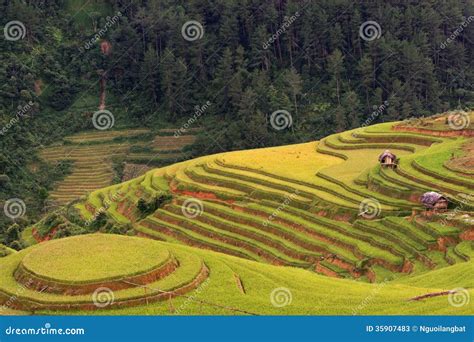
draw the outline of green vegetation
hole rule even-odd
[[[418,201],[423,188],[415,179],[431,184],[430,190],[440,191],[447,186],[457,189],[463,185],[431,181],[432,174],[438,174],[449,153],[454,153],[470,139],[463,137],[433,137],[415,133],[394,133],[391,125],[382,124],[331,136],[321,142],[210,155],[152,170],[137,178],[93,191],[84,198],[54,212],[22,232],[18,225],[10,228],[10,241],[21,241],[26,247],[28,239],[59,239],[31,247],[4,258],[5,275],[10,274],[0,285],[0,293],[10,293],[17,282],[24,282],[27,275],[34,275],[35,285],[19,300],[26,304],[16,309],[45,313],[85,313],[90,307],[92,284],[99,281],[114,288],[115,302],[104,314],[243,313],[313,314],[390,313],[424,313],[465,314],[468,308],[454,309],[442,303],[447,299],[435,297],[425,301],[408,301],[413,297],[458,287],[470,288],[472,280],[465,270],[472,266],[472,244],[469,239],[472,229],[465,221],[471,204],[468,199],[448,194],[452,209],[445,213],[427,213]],[[280,311],[263,301],[273,288],[287,286],[294,296],[306,296]],[[198,306],[184,294],[192,291],[207,279],[214,294],[203,297],[205,304]],[[398,168],[388,170],[379,164],[378,155],[389,147],[399,158]],[[163,267],[160,279],[150,276],[145,291],[132,281]],[[134,234],[151,238],[147,240],[106,234],[83,235],[91,232]],[[362,303],[368,291],[378,291],[377,299],[367,308]],[[412,160],[419,161],[427,171],[423,172],[409,166]],[[367,213],[363,204],[368,198],[373,204]],[[466,177],[461,173],[452,172],[451,179]],[[243,285],[245,294],[239,291],[235,278]],[[159,303],[170,297],[175,297],[171,304]],[[116,284],[117,279],[125,279],[127,286]],[[110,147],[111,142],[101,143],[90,145]],[[47,285],[54,290],[37,293]],[[74,291],[74,296],[63,296],[67,291]],[[442,156],[428,161],[427,155]],[[87,268],[87,272],[76,272],[80,268]],[[186,309],[176,309],[184,302]],[[82,235],[65,239],[69,235]]]
[[[103,313],[209,313],[216,314],[255,313],[276,314],[426,313],[467,314],[472,309],[448,307],[445,295],[420,301],[409,301],[416,296],[462,287],[472,292],[472,254],[474,196],[473,161],[474,114],[472,29],[458,30],[474,8],[470,2],[436,1],[425,3],[355,3],[348,1],[238,3],[230,1],[152,2],[67,1],[61,2],[6,1],[0,5],[3,26],[12,21],[25,25],[24,38],[0,40],[0,203],[5,215],[0,216],[0,305],[31,277],[32,283],[3,313],[83,313],[96,307],[91,296],[99,284],[114,290],[115,303]],[[293,305],[278,309],[268,302],[269,291],[286,286],[294,293]],[[447,210],[426,209],[419,197],[427,191],[440,192],[449,202]],[[381,37],[366,41],[359,31],[362,24],[375,19],[382,29]],[[202,38],[190,41],[184,36],[183,25],[193,19],[206,30]],[[103,131],[95,119],[98,109],[111,113],[110,126]],[[378,157],[388,148],[395,154],[394,164],[381,165]],[[192,292],[213,303],[186,301]],[[370,306],[363,304],[370,291],[378,292]],[[12,198],[19,200],[12,213],[7,206]],[[288,28],[285,19],[299,16]],[[196,291],[206,283],[210,293]]]
[[[147,133],[134,138],[137,144],[127,157],[129,162],[162,166],[197,155],[310,141],[365,124],[424,116],[459,106],[472,108],[473,92],[468,85],[474,83],[469,64],[474,58],[470,30],[456,31],[465,20],[462,15],[473,12],[471,3],[454,1],[423,4],[380,3],[354,4],[350,1],[311,3],[292,1],[277,6],[270,2],[256,6],[252,3],[241,4],[220,0],[211,6],[203,0],[181,3],[121,3],[69,0],[64,2],[5,2],[0,7],[3,18],[2,25],[14,20],[24,23],[27,35],[19,41],[4,40],[0,43],[2,64],[0,68],[0,130],[2,134],[0,162],[0,197],[2,201],[22,195],[28,209],[28,217],[35,220],[49,204],[48,196],[61,204],[96,189],[83,184],[83,190],[72,189],[67,183],[59,190],[52,183],[70,172],[58,172],[56,180],[53,176],[60,168],[55,162],[41,165],[36,151],[38,147],[58,144],[67,136],[66,143],[76,144],[82,133],[74,139],[69,136],[93,128],[92,116],[99,106],[100,75],[107,74],[105,107],[116,117],[113,129],[165,129],[147,142],[140,141]],[[197,20],[205,27],[206,37],[188,46],[181,34],[182,24],[192,19]],[[364,41],[358,33],[360,25],[374,17],[387,34],[374,41]],[[293,127],[277,132],[270,124],[269,116],[276,110],[286,110],[292,115]],[[445,128],[447,121],[422,118],[409,123],[421,128],[439,131]],[[292,26],[291,36],[283,34],[267,46],[268,39],[297,12],[302,15]],[[115,178],[108,164],[91,183],[101,187],[108,185]],[[446,48],[437,49],[453,32],[459,33]],[[333,36],[321,36],[328,24],[335,27]],[[105,141],[118,143],[129,139],[123,136],[109,137]],[[76,162],[76,168],[90,173],[84,161]],[[105,143],[104,139],[85,134],[95,143]],[[101,43],[110,43],[108,54],[101,50]],[[3,232],[9,222],[2,217],[0,224]],[[20,107],[26,111],[23,116],[16,115]],[[80,173],[72,169],[71,181]],[[181,139],[165,139],[179,135]]]
[[[76,246],[82,250],[90,248],[94,251],[98,246],[94,241],[107,239],[118,250],[142,243],[142,251],[129,253],[147,254],[159,252],[163,256],[170,252],[179,262],[179,267],[169,275],[146,285],[147,291],[141,286],[115,290],[113,295],[109,292],[103,294],[108,300],[103,307],[95,306],[92,294],[68,295],[36,291],[32,288],[25,288],[16,300],[19,309],[40,314],[145,314],[174,315],[203,314],[231,315],[238,314],[374,314],[431,314],[462,315],[471,313],[469,306],[456,307],[449,305],[446,296],[435,297],[420,301],[408,300],[419,295],[447,290],[460,285],[471,288],[473,283],[472,272],[464,273],[464,277],[457,280],[456,276],[472,267],[472,263],[459,264],[442,270],[430,271],[418,276],[412,276],[392,282],[372,284],[317,275],[309,271],[290,267],[273,266],[185,246],[137,238],[93,235],[89,235],[45,243],[41,248],[32,247],[0,260],[0,293],[12,293],[18,285],[11,274],[25,258],[39,249],[59,248],[61,244]],[[173,296],[174,292],[199,278],[203,264],[210,272],[199,281],[199,291],[185,292],[180,296]],[[277,288],[285,288],[284,296],[291,297],[291,303],[281,307],[272,306],[271,292]],[[91,268],[104,269],[98,262],[105,256],[102,252]],[[241,293],[235,279],[237,275],[245,291]],[[152,289],[162,289],[165,297],[153,297],[161,294]],[[120,260],[129,262],[127,258],[118,256]],[[371,295],[370,303],[367,303],[367,295]],[[74,263],[81,260],[69,259]],[[95,311],[84,310],[88,307]],[[66,276],[58,273],[60,277]]]
[[[169,258],[168,250],[153,249],[153,241],[136,239],[115,235],[97,234],[58,240],[45,244],[40,245],[22,259],[22,266],[32,273],[42,278],[71,283],[80,283],[95,282],[107,279],[112,279],[132,273],[139,274],[156,268],[162,264]]]
[[[171,200],[172,196],[169,194],[161,194],[159,195],[154,197],[149,200],[146,200],[142,198],[139,199],[137,204],[137,208],[141,213],[142,215],[146,216],[153,213],[158,209],[162,207],[163,205]]]
[[[426,215],[419,199],[423,189],[414,181],[415,177],[424,177],[419,172],[414,176],[406,161],[421,158],[426,155],[456,151],[467,139],[462,137],[444,138],[412,133],[394,133],[391,125],[382,124],[352,131],[330,137],[318,143],[314,143],[218,154],[199,158],[152,171],[137,179],[91,193],[87,200],[75,205],[85,220],[104,206],[104,200],[116,191],[124,195],[104,212],[111,220],[121,224],[129,224],[142,235],[175,243],[182,243],[245,258],[269,263],[307,268],[321,274],[381,283],[385,278],[403,278],[406,273],[419,274],[469,260],[457,247],[467,226],[459,226],[454,215],[460,216],[469,211],[470,203],[458,196],[449,196],[455,211],[446,215]],[[399,156],[399,167],[393,171],[379,166],[378,156],[387,147]],[[368,199],[374,203],[372,221],[361,215],[360,205]],[[150,207],[163,192],[172,194],[172,202]],[[444,183],[433,183],[426,189],[442,191]],[[339,142],[331,148],[325,143],[328,139]],[[441,239],[447,239],[447,246],[439,245]],[[342,157],[329,156],[333,151]],[[187,205],[195,207],[188,213]],[[427,168],[438,163],[426,163]],[[359,183],[365,174],[367,181]],[[91,212],[83,211],[85,207],[91,208]],[[349,144],[350,149],[340,147]],[[389,139],[385,144],[384,134]],[[277,163],[278,158],[286,163]]]

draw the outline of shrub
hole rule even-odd
[[[158,195],[149,200],[146,200],[142,198],[138,201],[137,207],[142,215],[142,216],[146,216],[154,212],[172,199],[172,195],[168,193],[162,193]]]
[[[107,216],[105,212],[106,211],[101,211],[91,223],[89,226],[88,225],[90,231],[93,232],[98,230],[102,227],[108,223]]]
[[[15,240],[9,244],[9,247],[16,250],[21,250],[23,247],[21,243],[17,240]]]
[[[11,244],[15,241],[20,239],[21,229],[21,227],[16,223],[15,223],[11,225],[6,229],[6,232],[4,236],[4,241],[6,245],[11,246]]]
[[[113,221],[109,221],[101,230],[101,232],[105,233],[116,234],[125,235],[129,235],[132,230],[133,232],[133,227],[130,223],[125,224],[119,223]]]

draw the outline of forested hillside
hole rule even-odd
[[[40,213],[53,181],[67,174],[68,163],[48,164],[37,158],[36,147],[59,142],[64,136],[92,127],[92,113],[99,109],[100,79],[107,79],[106,108],[114,114],[116,128],[151,127],[162,128],[185,125],[205,128],[191,150],[194,155],[315,140],[332,133],[364,125],[422,116],[454,108],[473,107],[474,9],[473,1],[357,2],[347,0],[299,1],[214,0],[172,1],[106,1],[2,1],[0,7],[2,29],[13,21],[21,21],[20,39],[7,39],[6,29],[0,43],[0,201],[21,196],[27,204],[29,219]],[[275,111],[284,111],[283,125],[275,128],[270,119]],[[373,22],[367,31],[361,30],[367,22]]]

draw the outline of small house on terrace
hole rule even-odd
[[[444,211],[448,209],[448,202],[447,198],[440,194],[436,192],[426,192],[421,196],[420,200],[423,205],[429,210],[433,212],[437,212]]]
[[[396,155],[392,153],[388,150],[385,150],[379,157],[379,163],[380,161],[382,167],[385,167],[396,168],[397,164],[397,159]]]

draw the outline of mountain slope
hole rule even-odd
[[[472,286],[472,272],[464,277],[463,281],[452,284],[426,286],[386,282],[378,284],[370,284],[348,280],[331,278],[298,268],[273,266],[190,247],[138,238],[99,234],[92,234],[46,242],[0,260],[1,270],[0,292],[3,303],[21,284],[24,288],[10,304],[5,313],[13,309],[40,314],[212,314],[226,315],[279,314],[439,314],[455,315],[472,314],[472,306],[464,305],[457,307],[449,304],[453,297],[447,294],[419,301],[409,300],[414,297],[449,290],[454,286]],[[139,273],[132,281],[130,273],[150,267],[163,267],[170,260],[176,260],[175,269],[162,275],[161,279],[138,279]],[[79,254],[85,253],[94,259],[86,273],[73,271],[83,262]],[[113,273],[105,261],[110,259],[109,251],[115,254]],[[67,257],[53,259],[49,257],[60,249]],[[36,274],[35,281],[28,283],[27,272]],[[137,262],[149,253],[150,259],[136,267]],[[44,283],[54,277],[54,286],[44,287]],[[473,295],[472,290],[457,293],[461,296]],[[94,282],[94,275],[102,275],[102,280]],[[103,251],[103,245],[108,245],[109,252]],[[429,279],[432,271],[422,276]],[[190,283],[189,289],[181,290]],[[63,279],[75,277],[68,281]],[[63,271],[57,268],[65,267]]]
[[[235,307],[252,313],[339,313],[350,314],[351,309],[361,313],[465,313],[473,310],[468,306],[459,307],[446,304],[446,296],[469,296],[472,286],[473,227],[474,187],[469,151],[474,135],[473,125],[454,130],[448,114],[427,118],[423,124],[411,121],[381,124],[332,135],[318,142],[210,155],[152,170],[140,177],[90,193],[85,200],[73,203],[44,218],[32,227],[33,237],[40,241],[97,231],[137,235],[158,240],[156,247],[198,255],[203,264],[191,267],[187,282],[213,278],[220,289],[209,297],[221,300],[219,306],[210,306],[209,313],[224,313],[221,306],[230,303],[247,303]],[[269,288],[288,287],[308,299],[277,312],[264,305]],[[118,299],[137,293],[140,298],[127,312],[174,312],[175,303],[144,308],[148,300],[139,290],[126,289]],[[438,191],[449,199],[448,211],[439,212],[425,210],[419,199],[425,191]],[[397,168],[382,167],[377,158],[386,148],[396,154]],[[358,306],[363,296],[378,297],[380,292],[379,304]],[[225,297],[228,285],[236,291],[236,296]],[[23,251],[5,259],[21,261]],[[192,305],[189,313],[209,312]],[[163,279],[170,287],[167,293],[176,290],[176,284]],[[430,298],[412,302],[407,299],[425,295]],[[179,293],[177,302],[185,300],[187,295]],[[473,112],[462,114],[472,121]],[[45,310],[64,308],[47,305]],[[259,292],[259,285],[266,283],[265,289]],[[44,299],[64,300],[46,295]],[[190,287],[185,293],[198,293]],[[246,294],[254,288],[255,297]],[[76,297],[86,302],[88,297]]]
[[[304,267],[326,275],[376,281],[429,270],[469,260],[457,245],[472,233],[472,217],[474,180],[462,173],[450,170],[443,165],[454,156],[462,154],[462,147],[471,140],[472,130],[445,130],[449,136],[440,137],[439,131],[416,133],[409,129],[402,130],[407,123],[377,125],[330,136],[319,142],[255,150],[226,153],[203,157],[148,172],[141,178],[93,192],[86,201],[76,205],[83,217],[90,220],[101,209],[117,222],[128,223],[141,235],[168,241],[182,243],[268,263]],[[451,201],[451,216],[426,214],[418,198],[426,191],[440,191]],[[161,193],[171,193],[172,201],[149,215],[144,215],[137,207],[139,198],[151,201]],[[388,148],[399,157],[399,166],[394,169],[380,167],[378,160],[379,153]]]

